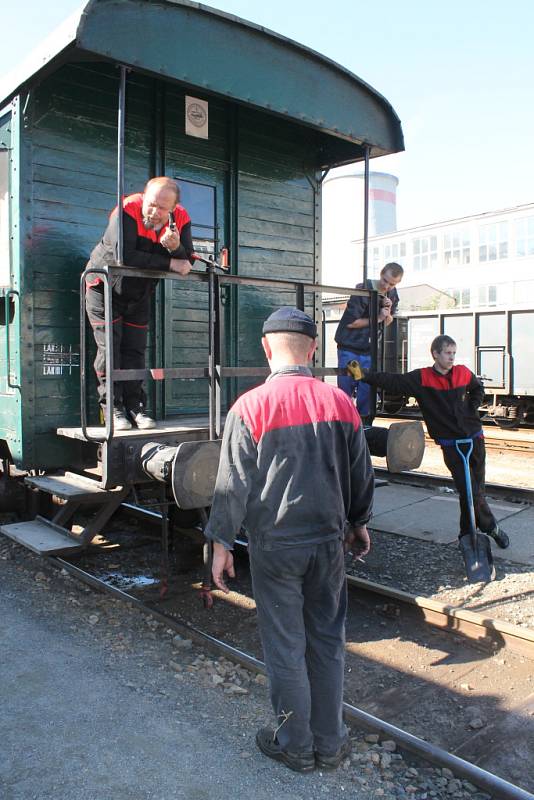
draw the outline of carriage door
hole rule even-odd
[[[11,115],[6,115],[0,122],[0,458],[8,457],[5,441],[10,444],[11,455],[15,457],[21,455],[13,447],[13,441],[20,445],[20,393],[18,385],[19,346],[18,293],[14,287],[15,283],[12,268],[10,204],[11,164]]]
[[[164,320],[164,364],[170,368],[208,366],[208,293],[206,284],[185,280],[165,281]],[[204,173],[199,170],[193,174],[181,172],[173,175],[181,187],[181,204],[187,209],[192,221],[192,234],[195,251],[202,254],[211,253],[217,256],[220,250],[227,242],[225,235],[225,172],[208,170]],[[166,381],[164,401],[163,416],[170,417],[180,414],[205,414],[208,408],[208,382],[204,379]],[[198,261],[195,270],[203,268]]]
[[[485,387],[501,394],[507,389],[509,370],[509,357],[506,346],[507,332],[507,320],[504,312],[483,314],[478,315],[478,338],[476,350],[476,374],[480,376],[484,382]]]

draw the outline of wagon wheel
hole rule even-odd
[[[381,409],[382,413],[393,416],[399,414],[404,409],[406,401],[404,396],[390,396],[383,394],[381,402]]]
[[[505,417],[493,417],[498,427],[503,430],[510,430],[519,427],[520,422],[521,420],[517,418],[512,418],[512,419]]]
[[[516,412],[510,417],[494,417],[494,419],[499,428],[505,430],[510,430],[518,427],[524,419],[525,415],[525,411],[520,405],[511,409]]]
[[[396,416],[404,409],[405,405],[404,400],[398,400],[400,401],[392,400],[386,400],[383,404],[383,413],[388,414],[386,415]]]

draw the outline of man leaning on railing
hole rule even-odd
[[[180,204],[180,189],[175,181],[166,177],[157,177],[149,180],[142,192],[123,198],[123,262],[125,266],[150,271],[170,271],[186,276],[191,269],[193,248],[189,213]],[[142,278],[119,275],[112,279],[112,296],[113,356],[115,369],[144,369],[147,338],[150,315],[150,297],[157,283],[152,277]],[[139,429],[153,428],[157,424],[146,412],[146,398],[141,379],[113,383],[114,404],[113,415],[114,430],[130,430],[134,424]],[[98,396],[100,407],[105,410],[106,400],[104,302],[104,285],[100,276],[88,274],[86,282],[86,310],[94,334],[97,350],[94,366],[98,384]],[[102,267],[118,261],[118,215],[116,207],[111,213],[108,225],[101,240],[92,251],[87,267]]]

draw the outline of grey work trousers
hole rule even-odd
[[[260,632],[270,684],[272,705],[278,721],[277,739],[282,749],[293,752],[308,752],[314,750],[326,755],[333,755],[346,739],[348,734],[342,715],[347,594],[343,547],[341,538],[319,544],[264,551],[250,540],[249,547],[250,564]]]

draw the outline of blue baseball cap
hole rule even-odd
[[[317,328],[315,323],[311,317],[302,311],[294,307],[285,306],[278,309],[268,317],[263,326],[263,334],[282,332],[292,332],[301,334],[313,339],[317,337]]]

